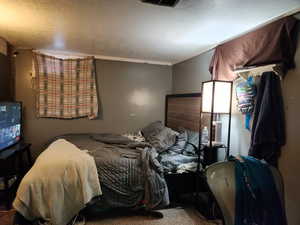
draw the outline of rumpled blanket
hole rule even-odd
[[[149,209],[166,207],[169,203],[169,197],[167,185],[163,175],[163,168],[157,159],[158,152],[146,142],[137,142],[123,136],[116,134],[96,134],[90,133],[88,134],[68,134],[57,137],[66,139],[81,149],[87,149],[95,160],[103,193],[100,200],[95,203],[98,209],[124,208],[123,207],[129,208],[136,207],[140,205],[144,205]]]
[[[180,169],[179,166],[182,165],[189,163],[197,163],[198,159],[198,156],[196,155],[191,155],[191,156],[178,153],[169,151],[165,151],[159,155],[158,159],[164,168],[164,171],[168,173],[171,172],[175,173],[178,169],[181,170],[182,170],[182,168]]]
[[[32,221],[36,219],[42,219],[53,225],[65,225],[89,202],[94,198],[102,194],[101,190],[96,166],[94,158],[85,152],[80,150],[74,145],[63,139],[58,139],[49,146],[37,159],[34,165],[22,180],[17,192],[16,198],[13,203],[14,208],[27,219]]]

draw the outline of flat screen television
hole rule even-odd
[[[21,102],[0,102],[0,151],[4,150],[17,143],[21,140],[21,124],[22,106]]]

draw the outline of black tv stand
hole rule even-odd
[[[33,162],[30,150],[31,145],[22,141],[4,150],[0,151],[0,178],[2,178],[4,182],[4,189],[1,189],[0,192],[3,192],[6,199],[6,208],[9,209],[11,205],[11,198],[15,193],[16,187],[19,183],[27,171],[27,168],[32,166]],[[9,185],[9,181],[12,177],[16,177],[16,180],[13,185]],[[25,166],[23,156],[26,152],[27,160],[27,166]]]
[[[6,159],[12,156],[17,153],[21,153],[26,152],[27,154],[27,159],[29,164],[32,164],[32,158],[30,150],[31,144],[25,143],[22,141],[20,141],[20,142],[6,149],[0,151],[0,160]]]

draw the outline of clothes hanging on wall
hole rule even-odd
[[[272,165],[277,166],[279,155],[280,157],[281,148],[285,143],[286,138],[285,133],[285,127],[284,114],[283,101],[281,91],[280,78],[273,72],[266,72],[262,74],[259,86],[258,88],[256,102],[253,117],[253,121],[251,137],[251,143],[249,151],[249,155],[253,156],[259,159],[265,159],[268,163]]]
[[[246,80],[242,78],[238,78],[235,82],[236,82],[236,88],[237,106],[240,112],[245,115],[245,125],[246,129],[250,130],[250,124],[252,112],[254,111],[254,103],[256,92],[256,88],[255,84],[254,79],[251,75]]]

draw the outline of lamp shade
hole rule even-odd
[[[224,81],[217,81],[213,80],[211,81],[203,82],[202,85],[202,112],[217,113],[230,113],[232,85],[232,82]],[[212,106],[213,103],[213,108]]]

